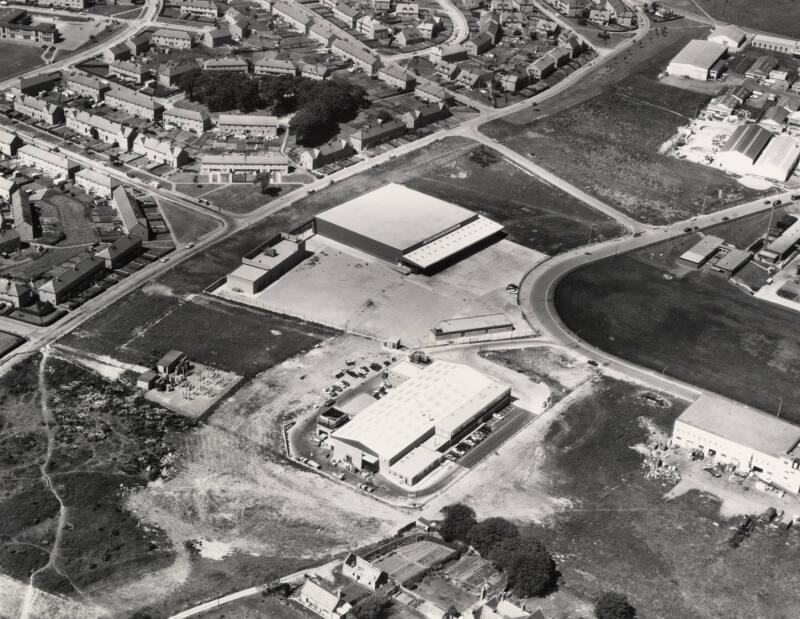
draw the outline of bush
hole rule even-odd
[[[445,541],[467,541],[470,530],[475,526],[477,522],[474,510],[468,506],[460,503],[456,503],[444,507],[440,512],[444,515],[444,519],[440,526],[440,533]]]
[[[467,537],[468,543],[482,556],[487,558],[494,547],[504,541],[511,538],[515,538],[519,536],[519,530],[513,523],[503,518],[493,517],[482,521],[472,527]]]
[[[596,602],[594,610],[597,619],[634,619],[636,615],[636,611],[625,595],[614,592],[605,592],[600,596]]]
[[[372,594],[364,598],[356,604],[348,615],[356,619],[383,619],[389,616],[392,602],[388,597],[376,594]]]

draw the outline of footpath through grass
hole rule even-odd
[[[592,395],[573,404],[548,430],[544,471],[552,480],[550,493],[568,501],[569,506],[545,522],[531,526],[532,532],[543,540],[547,548],[557,554],[564,587],[590,599],[607,589],[626,592],[641,617],[791,617],[800,605],[800,591],[796,586],[800,537],[796,531],[758,527],[750,539],[735,550],[726,544],[733,523],[720,519],[715,499],[693,492],[667,503],[662,497],[670,488],[664,483],[645,480],[641,455],[630,447],[647,441],[648,433],[639,418],[644,418],[667,431],[685,406],[676,402],[665,408],[648,405],[636,386],[603,378]]]

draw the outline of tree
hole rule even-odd
[[[260,188],[261,194],[267,194],[269,190],[270,184],[270,172],[259,172],[256,177],[256,181],[260,184]]]
[[[513,523],[503,518],[497,517],[493,517],[482,521],[473,526],[467,537],[467,541],[482,557],[488,557],[492,549],[498,544],[507,539],[519,537],[519,530]]]
[[[440,528],[440,532],[444,541],[466,541],[469,533],[472,528],[477,523],[474,510],[465,504],[457,503],[443,507],[441,513],[445,516]]]
[[[355,619],[383,619],[389,616],[389,612],[392,602],[388,597],[376,594],[371,594],[358,602],[348,614]]]
[[[625,595],[614,592],[605,592],[596,600],[594,611],[597,619],[634,619],[636,615],[636,611]]]
[[[515,537],[508,538],[496,545],[490,554],[490,558],[497,566],[505,571],[508,579],[508,586],[516,596],[521,597],[542,596],[554,588],[557,577],[555,562],[540,541],[533,537]]]

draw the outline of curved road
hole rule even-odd
[[[543,336],[570,347],[581,355],[602,365],[607,372],[683,399],[693,399],[703,393],[704,389],[667,376],[665,371],[659,372],[634,364],[604,351],[580,339],[578,335],[568,328],[557,313],[554,300],[555,290],[559,282],[572,271],[600,260],[622,253],[627,253],[641,248],[686,234],[685,228],[689,226],[703,228],[722,222],[723,218],[738,219],[770,208],[762,198],[710,214],[657,228],[651,228],[636,235],[608,241],[592,246],[579,248],[552,258],[540,264],[527,274],[520,287],[519,303],[526,318],[535,317]],[[785,203],[791,202],[791,191],[770,197],[781,200]]]

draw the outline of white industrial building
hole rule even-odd
[[[725,55],[727,48],[722,44],[704,40],[691,40],[672,60],[667,67],[667,73],[671,75],[704,81],[708,79],[711,67]]]
[[[729,400],[704,394],[684,411],[675,421],[672,436],[672,444],[690,450],[698,450],[717,463],[740,473],[756,473],[761,480],[793,493],[800,493],[800,427],[776,417]]]
[[[724,45],[730,51],[735,51],[742,47],[746,42],[747,38],[745,32],[739,28],[733,25],[716,26],[713,31],[707,37],[708,41]]]
[[[511,388],[465,365],[437,360],[392,389],[388,394],[356,415],[354,419],[331,434],[329,441],[333,449],[333,459],[349,463],[357,470],[366,469],[381,471],[389,478],[407,485],[416,483],[437,465],[444,450],[482,418],[505,407],[510,400]]]
[[[768,130],[758,125],[750,124],[737,127],[717,156],[716,163],[727,171],[741,175],[753,173],[753,167],[756,161],[766,147],[772,136]]]
[[[753,171],[757,175],[780,182],[786,181],[793,172],[800,158],[800,145],[796,139],[787,135],[780,135],[772,138],[757,160]]]
[[[685,252],[679,258],[680,262],[692,267],[699,268],[709,260],[720,248],[724,242],[724,239],[712,235],[707,235],[701,239],[693,246]]]
[[[390,183],[319,214],[315,219],[315,230],[318,234],[350,246],[392,263],[404,265],[423,272],[428,272],[445,264],[502,232],[502,225],[462,207],[395,183]]]

